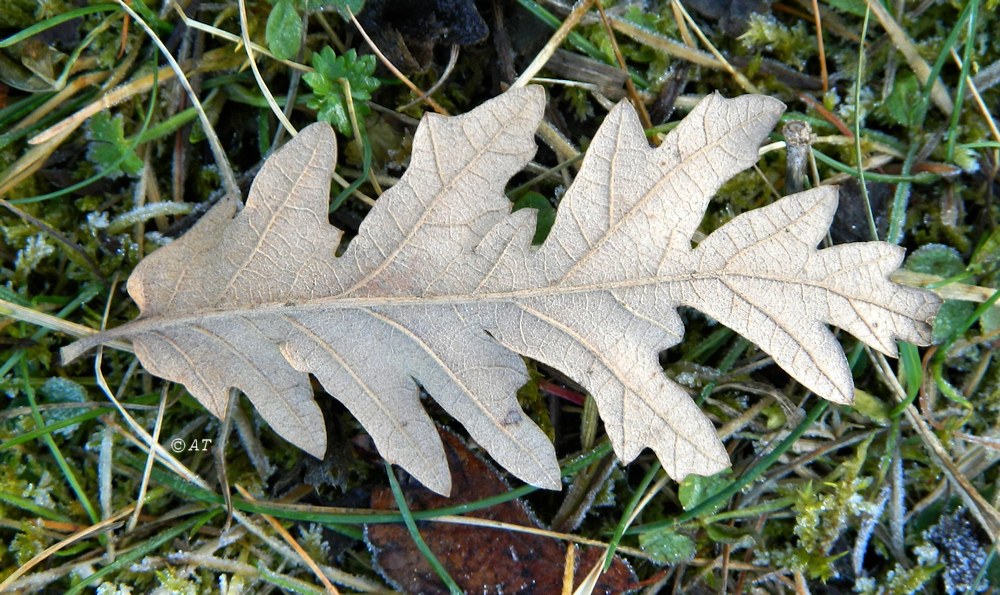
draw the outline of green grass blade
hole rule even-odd
[[[5,492],[0,491],[0,501],[25,510],[39,517],[59,522],[68,523],[72,523],[73,519],[64,515],[62,515],[48,508],[36,504],[33,500]]]
[[[953,161],[958,134],[958,125],[965,94],[966,83],[974,56],[976,30],[978,26],[977,16],[979,0],[970,0],[968,4],[969,13],[962,66],[955,94],[954,108],[950,119],[947,138],[946,155],[947,162]]]
[[[868,171],[864,173],[865,180],[898,184],[907,183],[929,184],[940,179],[939,175],[928,172],[923,172],[916,174],[902,174],[898,175],[888,174],[882,174]],[[817,161],[826,165],[839,172],[851,175],[853,177],[857,177],[857,168],[852,166],[847,165],[813,148],[812,151]]]
[[[105,3],[73,9],[50,18],[29,27],[7,38],[0,41],[0,49],[9,47],[15,44],[25,40],[37,34],[76,18],[100,12],[113,12],[119,10],[118,4]]]
[[[628,522],[653,480],[659,472],[661,468],[658,459],[650,468],[637,487],[624,511],[612,537],[609,543],[604,562],[604,571],[607,571],[612,564],[615,552],[626,531]]]
[[[386,461],[385,466],[392,492],[405,524],[417,548],[431,566],[437,575],[445,584],[453,595],[461,594],[462,590],[458,586],[448,572],[430,549],[420,534],[415,521],[406,503],[405,497],[400,487],[390,464]]]
[[[906,383],[906,390],[907,394],[906,399],[895,406],[890,413],[890,417],[895,418],[899,416],[916,398],[923,380],[923,372],[919,353],[916,347],[907,343],[901,343],[899,346],[900,357],[899,361],[903,371],[903,375]]]

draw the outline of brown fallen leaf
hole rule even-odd
[[[461,589],[468,593],[557,593],[561,591],[566,557],[566,546],[554,538],[494,528],[435,522],[422,522],[417,524],[421,536]],[[442,497],[412,481],[403,487],[407,505],[414,511],[447,507],[506,493],[510,489],[492,468],[467,448],[459,438],[447,431],[441,431],[452,475],[452,498]],[[385,578],[404,591],[410,593],[448,593],[447,589],[414,544],[405,526],[398,524],[374,524],[366,526],[366,539]],[[513,500],[465,515],[525,527],[540,527],[539,523],[521,500]],[[636,584],[637,578],[627,562],[615,556],[612,566],[598,579],[594,593],[623,593]],[[599,547],[576,548],[574,587],[578,586],[606,551]],[[390,488],[380,488],[372,492],[371,507],[375,509],[398,509]]]
[[[400,465],[432,490],[447,495],[451,481],[441,441],[419,401],[418,382],[503,467],[530,484],[558,490],[559,469],[552,444],[519,407],[514,393],[528,379],[522,354],[560,370],[593,394],[616,454],[625,463],[652,447],[670,477],[715,473],[730,463],[711,423],[684,391],[664,375],[656,354],[682,340],[683,326],[675,308],[691,305],[753,341],[803,386],[836,403],[851,403],[854,383],[841,346],[826,325],[838,326],[884,354],[896,355],[896,339],[927,345],[940,300],[930,292],[898,286],[886,278],[902,262],[903,248],[879,242],[845,244],[817,251],[837,207],[837,189],[821,186],[738,216],[692,248],[691,240],[709,201],[724,181],[756,162],[759,146],[784,109],[779,101],[764,96],[707,97],[655,149],[650,147],[632,107],[624,102],[610,112],[594,138],[575,181],[562,200],[546,243],[533,248],[534,216],[528,208],[512,213],[504,185],[536,152],[533,137],[544,107],[544,91],[530,87],[510,91],[459,117],[426,116],[417,130],[410,167],[400,181],[380,198],[341,258],[334,255],[343,234],[327,221],[329,182],[337,152],[332,130],[326,124],[312,124],[269,159],[254,182],[245,209],[234,196],[217,204],[183,237],[143,259],[128,281],[128,290],[142,311],[138,320],[63,348],[64,362],[111,338],[130,338],[141,363],[153,374],[181,383],[216,416],[224,415],[230,387],[242,389],[279,435],[319,457],[327,441],[309,379],[310,372],[362,422],[385,459]]]

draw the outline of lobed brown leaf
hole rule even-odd
[[[380,199],[341,258],[334,255],[343,234],[327,222],[329,181],[337,152],[332,130],[325,124],[311,125],[268,160],[252,186],[245,209],[232,197],[214,206],[186,236],[145,258],[129,279],[128,290],[142,310],[136,321],[63,349],[64,361],[109,338],[129,338],[147,371],[182,384],[215,415],[224,415],[230,387],[240,388],[279,434],[314,455],[322,457],[327,441],[308,378],[311,373],[363,423],[384,458],[403,467],[433,491],[448,494],[452,482],[441,441],[419,401],[419,384],[504,467],[530,484],[558,489],[559,469],[552,444],[518,406],[514,392],[528,379],[521,355],[560,369],[593,394],[617,455],[626,463],[650,446],[672,477],[714,473],[730,463],[710,421],[660,367],[656,354],[680,341],[684,330],[676,307],[693,306],[750,339],[804,386],[835,403],[851,403],[854,384],[841,346],[826,325],[842,327],[876,350],[895,356],[897,339],[926,345],[940,301],[930,292],[898,286],[887,279],[903,258],[902,248],[877,241],[817,250],[837,207],[837,189],[821,186],[737,217],[692,248],[691,239],[711,198],[725,180],[756,162],[759,145],[784,109],[779,101],[762,96],[708,97],[656,148],[651,148],[630,104],[614,107],[595,136],[577,178],[561,202],[554,227],[542,247],[532,247],[534,217],[527,209],[512,214],[503,188],[534,154],[533,134],[541,118],[545,93],[531,87],[513,90],[460,117],[426,116],[416,133],[412,161],[404,177]]]

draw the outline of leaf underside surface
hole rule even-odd
[[[230,387],[241,389],[280,436],[319,458],[326,449],[325,427],[310,384],[310,373],[355,415],[371,435],[380,453],[436,492],[448,494],[451,480],[439,434],[420,403],[421,385],[503,467],[530,484],[558,490],[561,478],[553,445],[520,408],[514,394],[528,379],[522,355],[563,371],[593,394],[616,454],[626,463],[652,447],[670,477],[715,473],[730,463],[710,421],[658,364],[658,353],[680,342],[684,330],[676,307],[694,307],[753,341],[803,386],[838,404],[853,401],[853,381],[842,348],[826,325],[846,330],[874,349],[895,356],[897,340],[927,345],[939,300],[931,293],[894,284],[887,277],[902,262],[903,249],[880,241],[817,249],[837,208],[837,188],[820,186],[736,217],[693,248],[691,239],[719,185],[757,161],[758,147],[785,108],[778,100],[760,96],[708,97],[656,148],[650,147],[632,107],[623,101],[609,113],[595,137],[545,243],[533,248],[534,214],[528,209],[513,213],[503,188],[536,152],[533,137],[546,101],[540,87],[511,90],[460,117],[425,116],[416,133],[411,163],[403,178],[380,198],[341,257],[334,256],[343,232],[328,223],[329,182],[336,159],[336,141],[328,124],[312,124],[269,159],[254,182],[244,208],[233,196],[218,203],[183,237],[142,260],[127,287],[142,313],[134,322],[63,348],[64,362],[113,337],[131,338],[141,363],[151,373],[182,384],[216,416],[224,415]]]

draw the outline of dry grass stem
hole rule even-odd
[[[579,0],[558,28],[526,68],[510,86],[516,88],[525,86],[545,65],[558,48],[562,45],[568,35],[577,25],[585,14],[594,5],[594,0]]]
[[[868,0],[868,5],[892,40],[897,48],[903,55],[912,70],[916,74],[922,85],[926,84],[931,72],[930,65],[924,60],[915,44],[895,20],[882,3],[876,0]],[[948,92],[939,78],[934,82],[931,93],[932,101],[947,115],[951,115],[954,105]]]
[[[317,564],[312,558],[302,547],[273,516],[266,514],[261,514],[261,516],[295,551],[306,564],[314,573],[324,586],[328,594],[333,595],[338,595],[339,591],[329,580],[321,570]],[[245,488],[236,483],[235,487],[246,500],[250,502],[256,501]]]

